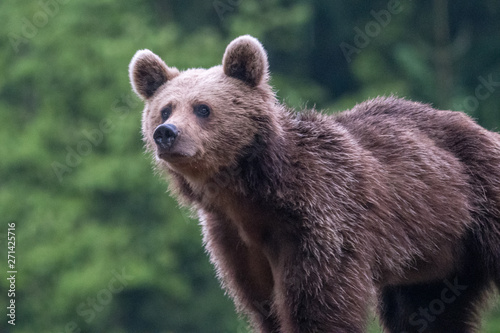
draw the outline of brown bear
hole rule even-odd
[[[387,332],[478,332],[480,315],[488,296],[500,285],[500,135],[483,129],[463,113],[437,110],[428,105],[390,97],[370,100],[342,113],[329,116],[313,110],[294,112],[279,103],[269,83],[267,55],[261,44],[251,36],[241,36],[229,44],[219,67],[181,71],[167,65],[149,50],[138,51],[131,61],[129,72],[133,90],[145,101],[142,130],[147,149],[154,155],[157,168],[169,175],[171,192],[183,203],[193,208],[199,215],[205,245],[223,286],[234,300],[238,310],[248,316],[257,332],[310,333],[364,332],[372,309],[377,311]]]

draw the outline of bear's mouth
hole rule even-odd
[[[157,144],[156,150],[156,154],[157,158],[166,161],[166,162],[180,164],[191,163],[198,152],[193,144],[188,144],[188,142],[182,141],[177,142],[177,140],[175,144],[168,147],[164,147]]]
[[[186,160],[190,158],[190,156],[186,154],[181,152],[171,151],[160,151],[157,153],[157,157],[167,162],[181,162]]]

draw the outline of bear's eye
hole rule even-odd
[[[170,117],[172,110],[171,106],[165,106],[161,111],[161,117],[163,122],[164,122]]]
[[[207,118],[210,114],[210,107],[204,104],[199,104],[201,105],[196,105],[194,108],[194,112],[196,115],[197,116],[201,118]]]

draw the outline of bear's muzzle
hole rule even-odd
[[[155,130],[153,134],[153,138],[156,144],[160,149],[165,150],[169,150],[174,143],[179,133],[176,126],[172,124],[163,124],[158,126]]]

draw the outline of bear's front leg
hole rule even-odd
[[[275,286],[276,290],[275,303],[282,333],[360,333],[365,332],[369,309],[374,296],[373,282],[363,260],[352,253],[347,253],[342,250],[336,253],[331,249],[323,248],[318,243],[311,247],[302,245],[302,250],[286,255],[276,277]],[[315,249],[315,251],[308,251],[303,248]]]
[[[243,241],[234,225],[226,219],[218,215],[204,213],[202,222],[204,242],[212,262],[216,267],[219,278],[237,306],[238,311],[247,315],[255,332],[264,333],[277,333],[281,332],[274,312],[272,303],[274,282],[270,265],[262,250],[254,246],[250,246]]]

